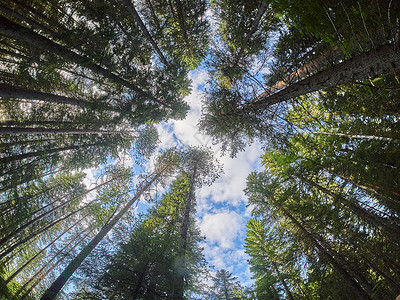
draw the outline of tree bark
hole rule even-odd
[[[389,231],[386,233],[398,239],[398,234],[389,229],[390,225],[382,218],[380,218],[376,215],[359,206],[358,204],[353,201],[336,194],[330,190],[326,188],[311,180],[307,180],[301,176],[296,176],[302,181],[316,188],[324,193],[329,196],[333,198],[339,199],[341,203],[348,207],[355,215],[362,219],[381,231]]]
[[[38,235],[44,232],[59,223],[82,210],[89,207],[89,204],[85,206],[78,209],[77,210],[70,213],[63,217],[58,219],[52,223],[45,226],[33,233],[19,241],[15,243],[15,244],[8,248],[0,254],[0,259],[2,259],[21,245],[29,241]]]
[[[331,48],[328,52],[324,53],[311,61],[309,63],[305,64],[298,69],[287,76],[282,80],[276,83],[263,93],[269,95],[273,94],[287,86],[296,82],[315,72],[320,70],[328,65],[332,62],[336,61],[343,57],[343,52],[338,44],[337,46]]]
[[[328,135],[341,136],[349,138],[362,139],[376,140],[387,141],[388,141],[390,142],[394,140],[391,138],[378,136],[366,135],[359,135],[349,134],[334,132],[330,132],[314,131],[313,134],[319,134]]]
[[[350,59],[321,71],[313,75],[295,83],[271,95],[267,91],[261,94],[248,104],[243,106],[243,109],[255,110],[260,109],[264,109],[274,104],[280,103],[305,94],[318,91],[324,88],[335,86],[366,78],[371,75],[376,75],[387,74],[391,72],[400,70],[400,63],[399,42],[397,41],[394,43],[385,45],[367,52],[358,55]]]
[[[31,285],[29,289],[27,289],[20,299],[24,299],[40,281],[42,281],[45,276],[50,272],[68,255],[68,251],[64,251],[76,240],[72,239],[69,243],[64,246],[57,254],[53,256],[51,260],[46,263],[39,271],[35,273],[35,275],[28,280],[24,285],[17,293],[18,294],[35,278],[47,267],[48,267],[53,260],[60,254],[62,254],[60,258],[46,271]],[[93,228],[82,237],[76,242],[71,246],[70,250],[75,248],[76,247],[93,232],[95,228]],[[85,231],[84,229],[83,232]]]
[[[294,300],[293,296],[290,290],[280,272],[278,267],[274,261],[274,260],[271,259],[271,262],[274,268],[277,273],[279,279],[284,287],[287,297],[288,295],[289,300]]]
[[[178,17],[178,22],[180,26],[184,40],[187,41],[188,41],[188,38],[186,28],[185,19],[183,13],[182,5],[180,1],[181,0],[175,0],[175,6],[177,11]]]
[[[145,184],[125,206],[120,211],[112,220],[106,224],[94,238],[90,241],[88,245],[84,247],[78,255],[73,259],[59,276],[47,290],[41,298],[41,300],[49,300],[54,299],[71,276],[80,265],[83,261],[110,231],[130,208],[140,197],[164,172],[170,166],[167,164],[149,181]]]
[[[260,6],[258,10],[257,14],[254,20],[249,32],[246,33],[245,42],[244,41],[243,45],[249,44],[248,43],[252,35],[257,31],[259,23],[260,22],[262,17],[266,11],[268,5],[263,1]],[[244,48],[242,47],[241,47],[237,56],[237,58],[233,63],[232,65],[235,66],[240,60],[244,52]]]
[[[197,166],[195,166],[191,176],[189,189],[186,201],[185,207],[184,214],[181,227],[181,237],[183,242],[182,247],[182,258],[181,269],[184,270],[186,266],[186,255],[187,249],[188,231],[189,227],[190,215],[192,208],[193,201],[194,195],[194,186]],[[184,299],[184,284],[186,275],[182,273],[179,277],[179,285],[177,289],[175,297],[179,300],[180,299]]]

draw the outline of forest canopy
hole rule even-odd
[[[0,299],[373,299],[395,299],[400,293],[400,61],[400,2],[390,0],[301,0],[76,0],[0,0]],[[244,245],[252,280],[250,284],[241,282],[229,269],[213,269],[203,251],[204,240],[196,210],[199,193],[203,188],[218,184],[224,170],[215,149],[176,142],[176,147],[164,148],[161,128],[172,122],[185,120],[194,108],[188,97],[193,93],[192,73],[199,70],[207,74],[197,105],[201,107],[201,115],[193,136],[199,131],[221,149],[223,155],[237,157],[253,143],[262,151],[259,168],[249,173],[244,191],[251,216],[248,220]]]

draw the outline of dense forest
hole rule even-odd
[[[350,299],[395,299],[400,293],[400,3],[396,0],[139,0],[0,0],[0,299]],[[160,147],[157,126],[172,120],[183,120],[191,109],[185,99],[191,92],[190,71],[201,69],[208,73],[202,100],[202,115],[197,129],[220,146],[224,155],[236,156],[256,141],[262,148],[262,171],[249,173],[245,193],[253,214],[248,222],[245,243],[253,284],[245,287],[228,269],[212,270],[202,251],[201,243],[204,239],[196,219],[196,190],[214,184],[224,169],[210,148],[187,145],[166,149]],[[138,213],[138,201],[148,203],[148,210]],[[88,169],[95,170],[89,183],[86,174]]]

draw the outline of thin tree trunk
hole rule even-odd
[[[11,16],[16,19],[17,19],[22,22],[25,22],[29,24],[33,27],[39,30],[40,30],[46,34],[54,37],[56,34],[48,28],[38,23],[33,20],[28,18],[13,10],[1,4],[0,5],[0,10],[4,12],[6,16]]]
[[[292,293],[291,294],[290,290],[281,274],[278,267],[274,261],[272,259],[271,261],[274,268],[277,273],[279,279],[284,287],[287,296],[290,300],[294,300]]]
[[[162,32],[161,28],[160,23],[154,10],[154,8],[151,2],[151,0],[146,0],[147,6],[148,6],[154,21],[156,23],[158,32],[160,33]]]
[[[53,256],[51,260],[46,263],[38,272],[36,272],[34,276],[29,279],[17,293],[17,295],[26,287],[27,287],[29,283],[41,273],[44,269],[48,267],[53,260],[60,254],[62,254],[60,258],[45,272],[32,284],[30,288],[25,291],[25,293],[18,299],[24,299],[33,289],[39,282],[43,280],[43,278],[57,266],[68,254],[68,252],[64,250],[67,249],[75,240],[76,239],[72,239],[69,243],[64,246],[61,250],[57,252],[57,254]],[[77,241],[70,249],[71,250],[75,248],[93,232],[95,228],[93,228]],[[81,231],[84,232],[85,230]]]
[[[7,256],[10,253],[18,247],[32,239],[38,235],[46,231],[54,226],[59,223],[73,215],[89,207],[89,206],[93,201],[87,205],[76,210],[68,214],[63,217],[56,220],[54,221],[53,219],[53,223],[47,225],[41,228],[35,232],[26,237],[21,240],[20,240],[10,247],[8,248],[0,254],[0,260]]]
[[[153,48],[156,52],[160,59],[164,65],[168,66],[168,62],[164,56],[160,49],[143,22],[134,6],[134,4],[130,1],[132,0],[121,0],[125,5],[132,16],[140,28],[143,34],[150,43]]]
[[[45,155],[54,154],[52,153],[62,152],[70,150],[76,150],[87,147],[94,146],[98,146],[104,144],[104,142],[100,142],[96,143],[83,145],[72,145],[64,147],[49,149],[41,150],[34,152],[30,152],[17,155],[10,156],[2,158],[0,158],[0,163],[5,164],[14,161]]]
[[[118,109],[113,107],[106,104],[98,103],[92,103],[88,101],[73,98],[64,96],[57,95],[49,93],[38,91],[17,87],[6,84],[0,84],[0,97],[10,99],[40,100],[40,101],[59,104],[65,104],[82,107],[89,108],[103,108],[108,111],[121,112]]]
[[[143,267],[142,271],[141,271],[139,280],[136,286],[134,291],[132,293],[132,299],[135,300],[139,297],[139,293],[140,289],[141,288],[144,281],[144,277],[145,277],[147,271],[147,267],[149,263],[147,262]]]
[[[101,241],[110,231],[125,214],[130,208],[141,196],[167,169],[170,166],[167,164],[149,181],[145,184],[125,206],[120,211],[112,220],[103,227],[100,231],[91,241],[88,245],[83,248],[77,256],[73,259],[59,276],[47,290],[41,298],[41,300],[47,300],[54,299],[71,276],[84,260],[91,252]]]
[[[36,143],[40,143],[56,141],[57,139],[52,137],[50,138],[32,139],[25,140],[21,140],[19,139],[15,141],[10,142],[0,143],[0,147],[4,149],[5,147],[9,148],[13,146],[16,146],[21,145],[26,146],[27,144],[31,145]],[[2,175],[1,173],[0,176]]]
[[[368,135],[357,135],[349,134],[334,132],[328,132],[314,131],[313,134],[317,134],[330,135],[347,137],[348,138],[363,139],[387,141],[388,141],[390,142],[394,140],[392,138],[376,136]]]
[[[35,174],[30,174],[30,172],[28,175],[24,174],[18,174],[19,181],[15,182],[15,184],[6,186],[1,186],[0,191],[0,192],[4,192],[11,189],[16,188],[16,187],[21,185],[26,184],[34,180],[48,176],[53,175],[66,170],[68,169],[65,169],[58,168],[56,169],[51,169],[48,171],[39,175]],[[26,167],[28,166],[26,165],[31,165],[31,163],[27,164],[25,164],[19,168]],[[35,158],[34,162],[38,162],[40,160]],[[8,180],[4,180],[0,182],[1,185],[4,181]],[[31,170],[28,170],[29,173]],[[22,179],[19,178],[22,176]]]
[[[0,127],[0,134],[16,135],[21,134],[110,134],[108,135],[115,134],[130,134],[133,132],[129,131],[104,130],[99,130],[77,129],[58,129],[54,128],[32,127],[34,128],[26,127]]]
[[[388,44],[361,54],[334,66],[330,67],[304,79],[286,87],[278,92],[271,95],[267,92],[262,93],[247,105],[243,105],[243,109],[247,109],[251,110],[258,109],[263,109],[275,104],[286,101],[305,94],[318,91],[324,88],[335,86],[366,78],[371,75],[387,74],[396,71],[400,71],[400,63],[399,42]]]
[[[252,25],[249,32],[246,33],[245,41],[243,44],[243,45],[247,45],[251,37],[257,30],[262,17],[266,11],[266,10],[268,7],[268,5],[263,1],[260,6],[255,17]],[[240,61],[241,57],[243,54],[245,49],[243,48],[244,47],[240,48],[236,61],[232,64],[235,65]]]
[[[302,181],[316,188],[324,193],[329,196],[335,199],[339,199],[341,203],[348,207],[352,212],[360,218],[369,223],[373,226],[381,231],[387,231],[384,229],[389,229],[389,224],[381,218],[359,206],[358,204],[339,195],[311,180],[306,179],[301,176],[296,176]],[[396,234],[390,230],[387,230],[390,237],[393,235],[398,238],[398,234]]]
[[[76,124],[76,123],[71,121],[53,120],[55,121],[47,120],[40,120],[28,121],[24,121],[4,120],[5,121],[0,121],[0,128],[4,127],[13,126],[17,126],[21,127],[33,125],[54,125],[58,126],[63,125],[63,126],[67,125],[68,126]]]

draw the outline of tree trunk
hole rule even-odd
[[[49,149],[42,150],[34,152],[30,152],[17,155],[10,156],[2,158],[0,158],[0,162],[1,164],[5,164],[14,161],[45,155],[54,154],[52,153],[62,152],[70,150],[76,150],[87,147],[94,146],[98,146],[104,144],[104,142],[100,142],[96,143],[83,145],[72,145],[64,147]]]
[[[110,231],[123,216],[130,208],[140,197],[164,172],[170,165],[165,165],[163,169],[162,169],[136,193],[134,197],[128,202],[112,220],[103,227],[100,231],[91,241],[88,245],[83,248],[77,256],[73,259],[59,276],[47,290],[41,298],[41,300],[47,300],[54,299],[71,276],[80,265],[83,261]]]
[[[280,272],[278,267],[275,262],[271,259],[271,262],[274,268],[277,273],[279,279],[284,287],[286,294],[289,299],[290,300],[294,300],[292,293],[291,294],[290,290]]]
[[[61,104],[66,104],[93,109],[94,108],[103,108],[108,111],[121,112],[118,109],[113,107],[106,104],[92,103],[88,101],[62,96],[44,92],[27,89],[13,86],[5,84],[0,84],[0,97],[10,99],[39,100],[45,102]]]
[[[392,138],[376,136],[368,135],[357,135],[341,133],[333,132],[328,132],[314,131],[313,134],[319,134],[330,135],[347,137],[348,138],[363,139],[387,141],[388,141],[390,142],[394,140]]]
[[[263,0],[258,10],[257,14],[255,17],[252,25],[249,32],[246,33],[245,42],[242,44],[244,45],[248,44],[249,41],[252,35],[257,31],[259,23],[266,10],[268,6]],[[240,60],[244,52],[244,47],[241,47],[238,54],[236,59],[235,60],[232,64],[232,66],[235,66]]]
[[[371,75],[376,75],[387,74],[391,72],[400,70],[400,63],[399,42],[388,44],[361,54],[350,59],[321,71],[311,76],[286,87],[278,92],[271,95],[267,92],[261,94],[248,104],[243,106],[244,110],[264,109],[272,105],[309,93],[318,91],[324,88],[335,86],[366,78]]]
[[[32,239],[38,235],[48,230],[57,224],[68,218],[73,215],[89,207],[89,206],[93,201],[86,205],[66,215],[55,220],[51,223],[41,228],[35,232],[26,237],[21,240],[20,240],[10,247],[8,248],[0,254],[0,260],[7,256],[10,253],[16,249],[16,248]]]
[[[46,34],[54,37],[56,34],[48,28],[36,22],[35,21],[24,16],[14,10],[11,9],[1,4],[0,5],[0,10],[3,11],[6,16],[11,16],[16,19],[17,19],[22,22],[25,22],[29,24],[33,27],[45,33]]]
[[[298,69],[287,76],[282,80],[276,83],[262,94],[269,95],[275,93],[280,90],[308,76],[312,73],[316,72],[327,66],[331,63],[338,60],[343,57],[343,52],[339,45],[338,45],[331,48],[328,52],[324,53],[311,61],[309,63],[305,64]]]
[[[345,198],[340,195],[338,195],[326,188],[311,180],[307,180],[301,176],[296,176],[302,181],[316,188],[332,198],[340,200],[341,203],[346,206],[356,215],[361,219],[362,219],[381,231],[385,232],[396,239],[398,239],[398,234],[391,231],[394,229],[389,229],[391,226],[383,219],[361,207],[354,201]]]
[[[189,189],[186,202],[183,219],[181,227],[181,237],[183,242],[182,247],[182,257],[181,270],[184,272],[186,265],[186,258],[187,246],[188,234],[189,224],[193,201],[194,201],[194,186],[197,166],[195,166],[191,176]],[[179,277],[179,285],[175,295],[176,299],[184,299],[184,284],[186,275],[182,273]]]
[[[21,293],[22,290],[27,287],[29,283],[41,273],[45,268],[49,266],[52,261],[61,253],[61,257],[46,271],[31,285],[29,289],[27,289],[20,299],[24,299],[33,289],[40,281],[42,281],[45,276],[52,271],[55,267],[59,265],[62,260],[68,255],[68,251],[64,251],[76,240],[74,239],[73,239],[63,247],[57,254],[53,256],[51,260],[46,263],[39,271],[35,273],[35,275],[31,277],[17,293],[17,294]],[[93,228],[82,237],[76,242],[71,246],[70,250],[74,249],[76,247],[93,232],[95,228]],[[84,232],[85,230],[81,231]]]
[[[161,51],[157,44],[154,40],[150,33],[141,19],[131,0],[121,0],[125,5],[132,16],[140,28],[143,34],[156,52],[158,56],[164,65],[168,66],[168,62]]]
[[[178,17],[178,22],[180,26],[184,40],[187,41],[188,41],[188,38],[186,29],[185,18],[183,14],[182,4],[181,4],[180,0],[175,0],[175,6],[177,11]]]
[[[127,134],[131,134],[132,132],[125,131],[107,130],[99,130],[77,129],[60,129],[50,128],[36,127],[32,128],[26,127],[0,127],[0,134],[16,135],[21,134]]]

